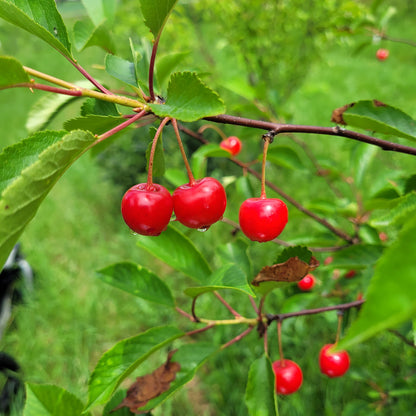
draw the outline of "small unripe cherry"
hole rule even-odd
[[[275,375],[275,385],[276,393],[284,395],[288,395],[293,393],[297,391],[301,387],[303,380],[303,376],[302,371],[298,364],[293,361],[286,359],[278,360],[272,363],[272,368]]]
[[[173,208],[173,202],[172,197],[167,189],[160,185],[154,184],[141,183],[133,186],[125,193],[122,199],[121,208],[122,215],[125,222],[131,230],[141,235],[156,236],[166,229],[171,219]]]
[[[349,270],[349,271],[345,273],[344,277],[348,279],[353,278],[357,274],[356,270]]]
[[[231,136],[226,139],[225,139],[220,143],[220,147],[225,150],[229,152],[234,156],[235,156],[240,153],[242,146],[242,144],[239,138],[235,136]]]
[[[350,365],[350,361],[349,354],[345,351],[331,352],[330,350],[335,344],[327,344],[322,347],[319,356],[319,363],[321,372],[331,378],[339,377],[345,374],[348,370]]]
[[[381,61],[383,61],[387,59],[389,55],[389,51],[390,50],[381,48],[377,50],[376,55],[377,59]]]
[[[315,277],[311,274],[308,274],[301,279],[297,284],[300,290],[307,291],[311,290],[314,286],[316,281]]]
[[[270,241],[277,237],[282,232],[288,221],[288,210],[286,204],[281,200],[277,198],[250,198],[244,201],[239,210],[239,222],[241,229],[246,236],[253,241],[264,242]]]

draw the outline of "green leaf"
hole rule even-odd
[[[0,268],[2,267],[9,253],[19,238],[25,227],[35,215],[40,204],[58,180],[73,162],[80,157],[91,144],[96,140],[94,136],[87,132],[81,131],[76,131],[69,133],[63,131],[57,132],[47,131],[38,133],[16,144],[5,149],[0,155]]]
[[[77,21],[74,25],[73,31],[75,48],[79,51],[82,51],[87,48],[93,46],[97,46],[101,48],[109,53],[115,53],[116,47],[108,28],[108,23],[105,22],[100,25],[96,27],[90,20],[85,19]]]
[[[106,267],[97,271],[98,277],[104,282],[145,300],[174,308],[175,303],[170,290],[166,284],[157,276],[149,270],[139,265],[129,262],[121,262]]]
[[[416,212],[416,192],[413,191],[397,199],[398,203],[387,212],[376,216],[373,216],[370,221],[370,224],[376,227],[379,226],[386,226],[399,223],[404,220],[408,218],[413,216]]]
[[[150,410],[161,404],[183,387],[187,383],[192,380],[199,368],[212,356],[218,351],[217,347],[211,343],[192,343],[184,345],[177,350],[173,356],[172,361],[180,363],[180,369],[176,376],[175,380],[171,384],[170,388],[159,396],[151,400],[144,406],[139,409],[143,411]]]
[[[28,0],[0,0],[0,18],[1,18],[21,28],[38,37],[46,42],[65,56],[74,61],[71,52],[71,47],[66,28],[61,16],[58,11],[54,0],[40,0],[36,1]]]
[[[154,35],[155,39],[159,38],[162,30],[172,11],[178,0],[140,0],[141,8],[143,16],[145,20],[146,25]]]
[[[361,187],[364,178],[378,150],[376,146],[364,143],[357,143],[353,148],[351,154],[350,171],[353,173],[355,181],[355,186]]]
[[[380,245],[361,244],[357,244],[346,248],[333,254],[333,260],[329,267],[338,268],[349,268],[356,269],[365,268],[374,265],[378,260],[383,253],[384,247]]]
[[[117,6],[117,0],[82,0],[83,5],[95,26],[99,26],[101,24],[106,20],[112,23],[114,20],[115,15]]]
[[[11,57],[1,56],[0,59],[0,89],[4,89],[17,84],[25,83],[31,81],[28,75],[25,71],[21,63],[17,60]]]
[[[416,140],[416,121],[399,109],[386,105],[375,105],[373,100],[364,100],[356,103],[343,113],[343,119],[348,125],[360,128],[379,133],[387,134],[402,137],[407,139]]]
[[[188,182],[189,178],[188,177],[183,169],[178,169],[170,168],[165,170],[165,178],[176,187]]]
[[[90,115],[92,114],[106,116],[119,116],[120,114],[117,109],[116,105],[113,103],[95,99],[93,98],[87,98],[81,107],[81,115],[84,116]]]
[[[397,239],[391,246],[386,249],[384,254],[376,264],[374,275],[369,286],[365,302],[361,309],[357,320],[352,324],[345,338],[338,344],[341,350],[363,342],[383,330],[394,327],[416,317],[416,286],[414,256],[416,252],[416,217],[412,216],[408,221],[399,234]]]
[[[309,264],[312,257],[312,253],[307,247],[301,246],[296,246],[294,247],[288,247],[283,250],[278,257],[275,263],[283,263],[293,257],[297,257],[301,260],[308,264]]]
[[[170,117],[187,122],[195,121],[205,117],[217,115],[225,111],[225,105],[216,92],[207,87],[198,77],[195,73],[190,72],[172,73],[168,87],[166,104],[148,104],[156,115],[163,117]]]
[[[67,120],[64,124],[64,128],[69,131],[76,130],[84,130],[89,131],[93,134],[99,135],[104,133],[114,128],[122,123],[126,120],[122,117],[106,116],[91,114],[84,117],[78,117],[73,119]]]
[[[117,56],[116,56],[110,54],[106,56],[105,61],[106,71],[111,75],[117,79],[127,84],[137,87],[138,83],[137,84],[135,65],[131,62]]]
[[[211,271],[207,261],[191,241],[191,240],[171,225],[157,238],[142,236],[138,236],[137,245],[148,251],[149,253],[163,261],[174,269],[179,271],[201,283],[205,283],[211,274]]]
[[[156,145],[153,162],[153,177],[160,177],[164,176],[165,172],[165,162],[163,146],[163,138],[161,133]],[[153,139],[156,133],[157,129],[152,127],[148,130],[152,139],[148,146],[146,150],[146,158],[147,162],[146,169],[149,170],[149,162],[150,154],[153,142]]]
[[[86,411],[99,404],[103,404],[108,400],[125,378],[129,376],[135,369],[153,353],[185,334],[174,327],[166,326],[153,328],[141,334],[121,341],[116,344],[101,357],[90,377],[89,382],[89,395]]]
[[[270,360],[265,354],[263,356],[257,359],[251,364],[248,376],[248,379],[245,396],[245,403],[248,409],[248,414],[251,416],[278,416],[278,412],[277,403],[274,385],[275,385],[275,379]]]
[[[237,239],[236,241],[222,245],[218,246],[216,249],[216,253],[221,259],[224,264],[234,264],[244,271],[247,279],[251,279],[252,275],[252,265],[250,259],[248,255],[248,244],[245,240]]]
[[[157,78],[159,86],[163,86],[168,79],[173,70],[180,64],[189,53],[185,52],[180,52],[178,53],[170,53],[162,56],[158,56],[156,67],[157,68],[156,73]]]
[[[231,154],[227,151],[221,148],[215,144],[207,144],[198,148],[192,155],[191,161],[192,169],[193,173],[196,178],[203,178],[206,174],[206,159],[209,157],[223,157],[230,158]]]
[[[203,286],[187,288],[184,293],[191,297],[195,297],[203,293],[215,291],[221,289],[231,289],[241,291],[252,296],[256,296],[247,282],[247,277],[241,268],[233,264],[226,264],[212,273],[212,274],[208,279]]]
[[[29,383],[26,386],[26,402],[23,415],[26,416],[80,416],[82,415],[89,416],[91,413],[83,413],[84,405],[77,397],[65,390],[57,386],[51,385],[41,385]]]
[[[295,170],[304,170],[305,168],[303,163],[297,152],[289,146],[277,145],[273,145],[269,147],[267,158],[268,161],[276,165]],[[262,160],[262,155],[257,159]]]

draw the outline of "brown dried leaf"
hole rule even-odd
[[[354,103],[350,103],[334,110],[333,110],[332,114],[331,121],[336,123],[339,124],[346,125],[346,124],[343,118],[343,113],[356,104]]]
[[[264,267],[261,270],[251,283],[255,286],[259,286],[262,282],[268,282],[272,281],[277,282],[284,282],[291,283],[300,281],[305,276],[319,266],[319,261],[313,255],[309,263],[309,264],[301,260],[297,257],[291,257],[286,262]]]
[[[140,411],[139,408],[145,406],[148,401],[158,396],[169,389],[171,382],[176,378],[176,374],[180,369],[180,364],[176,362],[171,362],[171,359],[176,350],[169,352],[166,362],[161,366],[151,373],[137,378],[127,391],[126,397],[113,411],[117,410],[124,407],[128,407],[132,413],[139,414],[147,413],[147,411]]]

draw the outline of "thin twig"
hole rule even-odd
[[[267,314],[266,316],[268,325],[275,320],[282,321],[289,318],[308,315],[317,314],[337,310],[344,310],[349,309],[355,307],[360,307],[366,300],[358,300],[351,302],[327,307],[312,309],[301,310],[296,312],[280,314]]]
[[[204,332],[216,326],[214,325],[216,324],[212,324],[205,326],[205,327],[190,331],[186,333],[185,332],[185,336],[191,336],[200,333]]]

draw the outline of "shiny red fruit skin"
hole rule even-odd
[[[301,387],[303,380],[303,376],[301,368],[294,362],[288,359],[284,359],[282,364],[282,360],[278,360],[272,363],[272,368],[275,375],[275,389],[278,394],[287,395],[291,394],[297,391]]]
[[[187,184],[182,185],[175,190],[173,194],[173,206],[177,221],[190,228],[199,229],[206,229],[214,223],[221,219],[224,213],[226,206],[226,194],[224,189],[220,182],[214,178],[207,177],[196,181],[193,185]]]
[[[350,365],[350,361],[349,354],[345,351],[331,352],[327,350],[335,344],[327,344],[322,347],[319,356],[319,363],[321,372],[326,375],[332,378],[341,376],[345,374],[348,370]]]
[[[173,208],[173,202],[172,197],[167,189],[160,185],[154,184],[149,187],[146,183],[141,183],[130,188],[124,195],[122,199],[121,208],[122,215],[125,222],[133,231],[139,234],[149,236],[156,236],[166,229],[172,216]]]
[[[316,279],[315,278],[312,274],[307,274],[304,278],[297,283],[297,284],[299,288],[300,289],[304,291],[308,291],[312,289],[314,287]]]
[[[288,221],[288,210],[286,205],[282,200],[275,198],[251,198],[244,201],[240,208],[239,215],[239,222],[241,229],[246,236],[253,241],[266,242],[274,239],[282,232]]]
[[[390,50],[381,48],[382,49],[378,49],[376,53],[376,56],[378,60],[382,61],[387,59],[389,55],[389,51]]]
[[[231,136],[221,142],[220,145],[221,148],[228,151],[229,152],[234,156],[235,156],[240,153],[242,146],[242,144],[239,138],[235,136]]]

